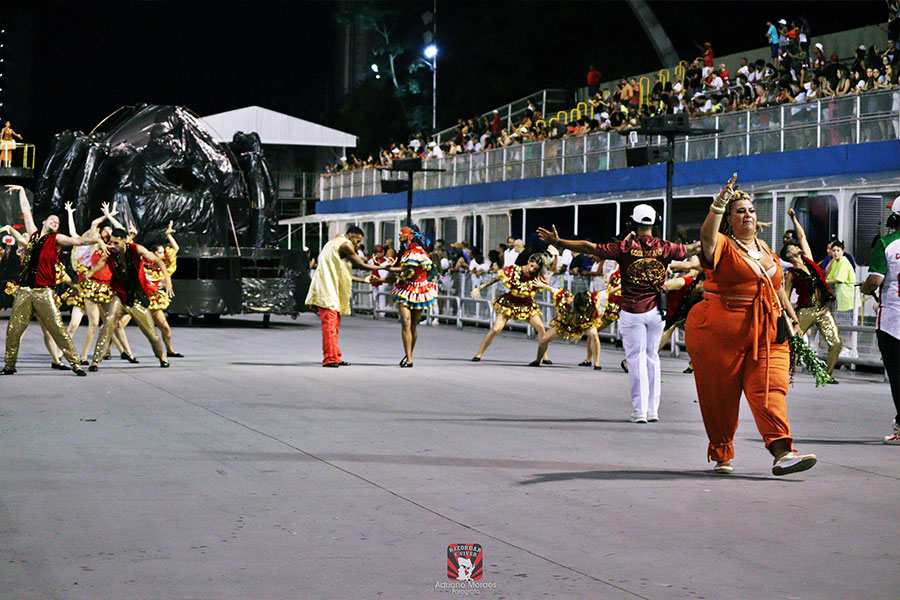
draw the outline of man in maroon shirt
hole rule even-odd
[[[554,226],[551,232],[540,227],[537,231],[541,239],[556,246],[606,259],[617,260],[621,271],[621,304],[619,324],[629,370],[633,410],[630,420],[636,423],[657,422],[660,396],[660,366],[658,348],[664,327],[663,317],[657,306],[657,297],[662,293],[668,264],[674,260],[682,260],[698,246],[691,248],[682,244],[660,240],[652,235],[652,229],[657,220],[656,212],[650,205],[642,204],[634,208],[631,218],[636,233],[619,242],[597,244],[584,240],[561,240]]]
[[[56,301],[54,289],[57,283],[57,270],[59,254],[62,247],[89,245],[96,243],[104,245],[99,239],[81,236],[72,237],[57,233],[59,226],[59,216],[50,215],[43,223],[39,232],[35,223],[24,187],[17,185],[6,185],[9,194],[18,192],[27,238],[12,230],[19,243],[25,247],[13,305],[7,329],[4,375],[15,374],[20,341],[32,317],[36,317],[63,353],[77,375],[85,376],[76,349],[63,323]]]

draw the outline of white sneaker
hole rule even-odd
[[[733,472],[733,460],[726,460],[717,462],[714,468],[714,472],[720,474],[729,474]]]
[[[900,426],[895,420],[893,423],[893,434],[889,436],[884,436],[883,444],[894,445],[900,445]]]
[[[790,451],[774,461],[772,471],[774,475],[779,476],[804,471],[813,467],[817,461],[815,454],[808,454],[802,455],[794,451]]]
[[[658,415],[656,414],[652,414],[652,413],[647,415],[647,421],[650,422],[658,422],[659,420]]]
[[[647,423],[648,421],[646,415],[639,413],[633,413],[630,417],[630,422],[635,423]]]

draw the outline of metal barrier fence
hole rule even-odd
[[[688,137],[676,143],[676,162],[770,153],[896,139],[900,138],[900,90],[895,89],[745,111],[719,114],[691,120],[692,126],[713,127],[724,131],[713,135]],[[422,173],[414,176],[414,190],[435,189],[465,185],[565,174],[585,173],[626,167],[627,137],[616,132],[602,132],[590,135],[517,145],[480,152],[425,161],[429,168],[442,168],[444,172]],[[374,168],[319,177],[320,199],[325,200],[379,194],[382,171]],[[638,145],[665,143],[661,137],[639,136]]]
[[[426,324],[434,326],[444,323],[461,328],[465,325],[491,327],[496,317],[492,304],[495,298],[508,290],[501,284],[496,283],[484,289],[481,298],[471,298],[471,289],[491,279],[493,275],[477,275],[455,272],[442,276],[439,282],[438,302],[425,313]],[[857,284],[854,288],[856,300],[854,310],[838,312],[833,304],[831,309],[839,329],[844,347],[840,355],[839,364],[845,364],[854,369],[856,365],[883,366],[875,332],[876,307],[872,297],[861,295]],[[369,313],[378,318],[397,315],[397,311],[389,299],[390,285],[384,284],[377,288],[354,281],[351,302],[354,312]],[[548,284],[552,287],[563,288],[573,293],[590,289],[593,278],[566,274],[550,276]],[[547,326],[555,316],[555,308],[549,293],[541,292],[535,297],[542,310],[542,319]],[[814,325],[807,333],[807,341],[822,359],[827,355],[827,346],[818,329]],[[677,329],[669,343],[669,355],[677,357],[684,348],[683,332]],[[507,329],[525,332],[527,338],[535,338],[535,332],[531,325],[516,321],[508,321]],[[621,339],[617,322],[599,334],[601,338],[613,342]]]
[[[485,326],[489,328],[497,317],[492,304],[494,299],[508,290],[501,284],[496,283],[483,289],[481,298],[471,298],[471,290],[491,279],[494,275],[476,275],[454,272],[440,277],[438,302],[427,311],[425,316],[427,325],[436,325],[443,322],[461,328],[465,325]],[[389,298],[390,285],[383,284],[377,288],[354,281],[351,304],[355,312],[372,313],[374,318],[397,315],[397,311]],[[591,278],[565,275],[555,275],[550,277],[548,282],[551,287],[563,288],[573,293],[589,289]],[[549,292],[542,291],[535,297],[542,310],[542,319],[546,325],[555,317],[555,309]],[[530,324],[510,320],[507,324],[507,329],[523,331],[529,339],[535,336],[534,328]],[[620,339],[616,322],[611,327],[599,334],[610,341]]]

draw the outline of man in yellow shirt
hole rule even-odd
[[[349,226],[345,235],[339,235],[327,243],[320,252],[316,269],[305,301],[306,305],[316,308],[321,319],[323,352],[323,367],[335,368],[341,366],[349,366],[343,360],[338,344],[338,338],[341,316],[350,314],[350,302],[352,281],[371,282],[371,276],[362,278],[351,275],[353,267],[376,272],[381,266],[367,264],[357,253],[357,249],[364,236],[363,232],[359,227]]]

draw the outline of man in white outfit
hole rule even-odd
[[[622,241],[605,244],[595,244],[589,241],[560,240],[554,226],[552,231],[539,228],[538,233],[542,240],[560,247],[606,259],[617,261],[621,270],[621,305],[619,326],[629,368],[630,388],[633,409],[630,420],[636,424],[659,421],[658,413],[660,398],[660,366],[658,348],[664,326],[663,317],[657,305],[658,294],[662,293],[668,263],[686,258],[690,248],[682,244],[660,240],[652,235],[653,226],[658,223],[656,212],[650,205],[642,204],[634,208],[631,218],[635,233]],[[690,249],[695,251],[698,244]]]

